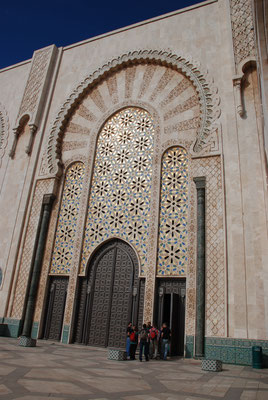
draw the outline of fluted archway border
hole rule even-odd
[[[2,104],[0,102],[0,165],[1,167],[1,162],[3,157],[5,153],[6,145],[7,147],[7,142],[9,131],[9,123],[7,114]]]
[[[209,77],[207,71],[202,70],[199,63],[195,62],[189,57],[179,56],[163,51],[143,50],[128,53],[114,59],[107,63],[90,75],[85,78],[73,91],[61,107],[54,122],[48,139],[47,156],[48,173],[60,175],[61,167],[61,146],[64,128],[76,105],[86,93],[111,74],[122,69],[127,66],[147,63],[165,66],[171,68],[180,72],[190,79],[197,91],[199,97],[200,107],[200,122],[197,137],[193,147],[193,151],[198,154],[202,149],[203,144],[207,141],[208,136],[213,132],[213,122],[220,116],[219,101],[219,97],[216,89],[213,84],[213,80]]]

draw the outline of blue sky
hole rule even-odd
[[[164,1],[154,0],[143,0],[130,1],[116,0],[112,1],[72,0],[37,0],[33,1],[25,0],[8,0],[1,5],[0,42],[1,50],[0,69],[31,58],[34,51],[51,44],[55,44],[59,47],[69,45],[109,31],[173,11],[200,2],[200,0],[168,0]]]

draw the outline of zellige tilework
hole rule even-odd
[[[50,273],[53,274],[69,274],[70,270],[73,253],[73,247],[75,234],[77,227],[77,219],[79,208],[79,203],[82,189],[85,170],[84,164],[80,162],[76,162],[70,166],[68,170],[67,170],[63,193],[57,228]]]
[[[185,275],[187,263],[187,239],[188,193],[188,156],[185,149],[178,147],[173,147],[166,152],[163,157],[162,166],[161,198],[160,203],[159,241],[157,275]]]
[[[89,258],[96,246],[108,239],[114,237],[119,237],[126,240],[134,246],[138,253],[141,265],[141,273],[143,275],[147,261],[148,239],[148,231],[150,211],[150,204],[154,126],[152,118],[147,111],[132,107],[123,109],[110,118],[103,127],[100,133],[97,146],[93,176],[83,246],[80,274],[84,273]]]

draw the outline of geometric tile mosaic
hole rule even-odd
[[[172,276],[182,276],[186,274],[187,260],[187,238],[188,234],[187,229],[188,205],[188,153],[182,148],[178,147],[174,147],[167,150],[163,157],[162,164],[161,191],[159,231],[158,254],[157,275]]]
[[[268,340],[260,340],[232,338],[205,337],[204,349],[205,353],[205,358],[208,359],[220,360],[224,363],[231,364],[252,365],[252,346],[260,346],[262,349],[263,358],[262,356],[263,366],[268,367]],[[190,336],[186,335],[186,357],[191,358],[194,356],[194,336]]]
[[[61,206],[59,216],[57,227],[54,247],[50,272],[52,274],[70,274],[71,263],[73,255],[75,233],[77,229],[77,218],[79,210],[79,205],[85,172],[85,165],[81,162],[76,162],[69,167],[66,173]]]
[[[151,188],[154,123],[149,113],[143,109],[131,107],[122,110],[114,115],[106,122],[99,135],[95,159],[95,163],[90,195],[81,262],[80,274],[84,274],[88,260],[94,249],[102,242],[113,237],[118,237],[132,243],[138,253],[141,265],[141,274],[143,274],[147,259]]]

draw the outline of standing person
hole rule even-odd
[[[159,329],[158,338],[158,352],[160,356],[160,359],[163,359],[162,344],[162,339],[163,323]]]
[[[151,328],[149,330],[149,342],[150,340],[149,346],[149,350],[150,358],[157,358],[158,346],[158,336],[159,332],[154,323],[153,323]]]
[[[149,333],[146,324],[143,324],[143,328],[141,330],[139,334],[139,343],[140,347],[139,358],[141,362],[142,360],[142,354],[144,351],[144,354],[146,361],[149,361]]]
[[[130,334],[130,360],[135,360],[136,349],[138,344],[138,330],[136,326],[133,326],[132,332]]]
[[[126,340],[126,349],[127,357],[131,356],[130,355],[130,335],[132,331],[132,324],[130,321],[127,327],[126,334],[127,335]]]
[[[166,360],[167,360],[167,356],[169,347],[169,341],[171,336],[171,332],[169,328],[168,328],[166,323],[163,323],[163,327],[161,335],[162,343],[162,349],[163,359]]]

